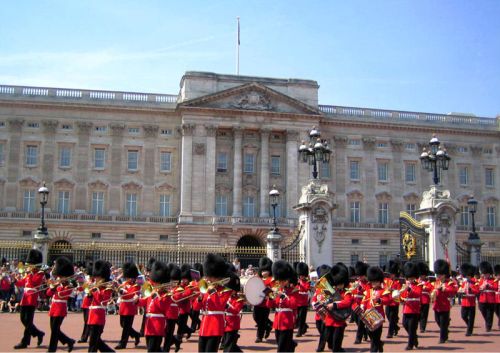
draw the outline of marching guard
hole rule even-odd
[[[434,271],[436,274],[436,280],[434,284],[433,292],[431,294],[431,301],[433,301],[433,308],[435,315],[435,320],[440,329],[440,337],[439,344],[445,343],[448,339],[450,319],[450,314],[451,306],[450,299],[458,292],[457,284],[453,280],[449,278],[450,274],[450,266],[448,262],[442,259],[439,259],[434,262]]]
[[[479,282],[479,288],[480,292],[479,299],[479,309],[484,319],[485,323],[486,332],[490,332],[492,329],[494,314],[496,298],[496,293],[498,289],[498,282],[493,277],[493,267],[488,261],[484,261],[479,264],[479,269],[481,274],[481,278]]]
[[[89,335],[89,327],[87,323],[88,321],[89,308],[92,301],[92,297],[87,295],[89,293],[85,293],[83,297],[81,309],[82,309],[83,318],[84,324],[82,332],[81,337],[78,341],[78,343],[87,343]],[[88,288],[92,283],[92,279],[93,263],[91,262],[86,265],[86,271],[85,282],[76,290],[85,292],[86,288]]]
[[[326,335],[326,331],[323,319],[319,313],[315,310],[315,322],[316,328],[319,334],[318,346],[316,350],[318,352],[323,352],[326,344],[328,341]],[[315,292],[311,300],[311,304],[314,309],[319,303],[320,303],[326,300],[328,295],[331,295],[331,293],[325,293],[323,289],[318,287],[318,281],[315,288]],[[316,269],[319,281],[324,276],[331,270],[330,266],[323,264]],[[331,345],[328,347],[331,348]]]
[[[389,302],[386,306],[386,315],[388,322],[388,329],[387,338],[391,338],[398,335],[399,329],[398,323],[399,321],[399,300],[395,300],[391,297]],[[390,260],[388,264],[388,270],[389,276],[384,279],[384,287],[392,293],[393,290],[401,290],[402,284],[399,278],[400,274],[400,266],[398,262]]]
[[[191,322],[191,330],[193,333],[198,330],[201,322],[199,318],[200,316],[200,311],[194,309],[192,304],[197,297],[195,294],[191,299],[191,310],[190,314]],[[199,263],[194,263],[193,267],[195,272],[197,274],[197,278],[192,278],[190,285],[193,290],[193,292],[197,292],[199,294],[198,284],[198,280],[203,277],[203,264]]]
[[[120,326],[122,327],[122,335],[119,343],[114,349],[125,349],[127,345],[129,337],[134,338],[136,348],[140,341],[140,333],[133,329],[133,325],[134,319],[137,314],[137,308],[136,297],[140,294],[141,288],[136,281],[139,275],[139,271],[136,265],[132,262],[128,262],[123,264],[122,268],[123,278],[125,278],[125,282],[120,285],[118,302],[119,304]]]
[[[178,265],[173,263],[167,264],[170,275],[170,281],[178,285],[173,289],[172,298],[172,302],[167,311],[166,316],[166,326],[165,337],[163,347],[163,352],[169,352],[172,344],[176,345],[175,346],[175,352],[179,351],[181,342],[174,334],[176,325],[178,321],[179,315],[179,307],[177,302],[180,298],[183,290],[180,286],[181,273],[181,269]]]
[[[370,289],[370,285],[366,278],[369,265],[363,262],[359,261],[355,265],[355,274],[357,279],[352,290],[354,302],[353,303],[353,310],[357,308],[360,305],[366,291]],[[357,313],[353,313],[354,319],[357,325],[357,329],[354,344],[360,344],[362,341],[362,339],[367,340],[368,334],[365,325]]]
[[[307,313],[309,305],[309,293],[311,286],[309,276],[309,267],[306,263],[302,262],[298,262],[296,266],[296,271],[298,276],[297,293],[297,333],[296,337],[300,337],[305,334],[308,328],[306,321],[307,317]]]
[[[229,274],[230,279],[227,287],[232,290],[225,313],[225,330],[222,342],[223,352],[242,352],[241,348],[238,346],[237,342],[240,336],[239,333],[241,322],[241,313],[245,304],[245,298],[241,294],[241,288],[240,279],[238,275],[234,273]]]
[[[254,343],[259,343],[268,338],[272,329],[272,323],[269,317],[270,313],[270,309],[266,306],[264,301],[260,304],[254,306],[253,311],[253,318],[257,325],[256,339]],[[269,257],[264,256],[259,259],[259,265],[258,274],[270,292],[273,285],[272,268],[273,262]]]
[[[500,282],[499,284],[500,278],[500,264],[496,264],[494,267],[495,276],[495,280],[497,288],[497,290],[495,294],[496,296],[495,306],[495,310],[497,317],[498,320],[497,325],[500,330]]]
[[[461,307],[461,317],[465,324],[467,325],[466,336],[471,336],[473,332],[476,310],[476,298],[479,293],[479,286],[474,277],[475,270],[474,266],[468,263],[465,263],[460,266],[460,272],[463,278],[459,288],[458,292],[462,294]]]
[[[417,330],[419,322],[419,317],[421,306],[422,287],[418,284],[417,280],[419,276],[418,266],[413,262],[406,262],[403,267],[403,273],[407,281],[399,292],[399,295],[403,304],[403,326],[408,334],[408,343],[405,350],[411,350],[419,347]]]
[[[182,342],[185,333],[188,340],[193,332],[193,331],[187,324],[188,319],[191,309],[191,299],[193,291],[190,285],[192,279],[191,274],[191,265],[187,264],[183,264],[181,267],[181,279],[180,284],[175,291],[180,294],[180,298],[177,304],[179,308],[178,326],[176,339]]]
[[[433,288],[433,284],[429,280],[428,276],[430,271],[427,263],[421,261],[417,263],[419,274],[418,284],[422,287],[421,308],[419,321],[420,329],[420,333],[425,333],[427,325],[430,305],[430,295]]]

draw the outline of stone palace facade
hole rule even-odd
[[[278,208],[278,225],[285,238],[293,237],[298,227],[294,206],[311,175],[310,166],[298,159],[298,148],[313,126],[317,127],[332,149],[331,163],[320,166],[320,179],[328,185],[335,203],[333,237],[334,260],[350,263],[359,259],[382,265],[399,252],[399,211],[412,213],[419,208],[422,193],[431,183],[431,174],[420,167],[419,155],[435,132],[452,158],[449,171],[443,174],[443,183],[462,207],[456,218],[459,244],[467,238],[470,227],[467,199],[471,194],[479,201],[476,223],[484,245],[483,252],[493,251],[500,244],[498,223],[500,141],[499,118],[490,118],[324,105],[318,103],[318,82],[309,80],[250,77],[188,71],[181,79],[179,95],[173,95],[0,85],[0,240],[28,240],[39,224],[40,206],[37,191],[44,180],[50,191],[46,219],[52,243],[93,242],[265,246],[265,237],[272,223],[268,192],[274,184],[281,193],[281,202]]]

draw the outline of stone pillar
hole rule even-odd
[[[234,128],[234,161],[233,184],[233,217],[242,217],[242,138],[243,132],[241,128]]]
[[[47,264],[48,258],[48,251],[49,237],[48,232],[38,229],[35,233],[33,237],[33,247],[31,248],[38,250],[42,253],[42,264]]]
[[[123,170],[122,158],[124,153],[125,153],[123,143],[123,133],[126,125],[119,123],[112,123],[110,126],[112,137],[111,148],[110,175],[109,202],[109,214],[120,214],[121,206],[121,202],[120,204],[122,190],[121,189],[121,177]]]
[[[391,139],[390,144],[391,142],[393,154],[392,163],[392,177],[390,177],[390,187],[392,195],[403,195],[403,189],[405,166],[402,160],[402,153],[404,146],[403,141],[398,139]],[[390,215],[389,221],[392,225],[393,220],[399,216],[399,210],[407,210],[404,206],[402,198],[393,198],[389,209]],[[416,168],[419,166],[417,164]]]
[[[375,190],[377,174],[376,176],[376,162],[374,152],[376,140],[371,137],[362,137],[363,144],[363,148],[365,152],[362,164],[360,167],[360,174],[364,169],[364,177],[362,173],[360,183],[362,191],[366,198],[365,206],[371,203],[375,207],[365,207],[365,212],[366,222],[377,222],[377,212],[376,214],[378,208],[377,203],[373,196],[373,190]]]
[[[349,174],[346,158],[346,151],[347,137],[343,136],[334,136],[335,146],[335,168],[334,172],[335,178],[337,199],[337,203],[342,206],[338,209],[337,213],[337,217],[342,220],[349,221],[348,216],[348,212],[345,205],[346,193],[346,179]]]
[[[472,265],[477,267],[481,261],[481,248],[484,244],[478,237],[476,238],[469,238],[465,243],[470,253],[470,262]]]
[[[416,213],[429,235],[428,246],[428,255],[429,263],[431,270],[435,260],[440,259],[448,260],[452,269],[456,267],[457,262],[455,217],[458,211],[458,207],[455,200],[451,199],[449,190],[442,190],[438,187],[432,186],[430,190],[423,193],[422,201],[419,209]]]
[[[298,195],[298,141],[297,141],[299,134],[297,131],[292,130],[288,130],[286,138],[286,167],[287,165],[286,174],[286,213],[282,211],[282,216],[285,217],[291,218],[295,217],[294,208]]]
[[[92,122],[81,121],[76,123],[77,129],[78,139],[75,154],[75,164],[76,168],[75,175],[75,195],[79,195],[75,199],[75,212],[84,213],[90,211],[90,206],[87,211],[87,206],[88,194],[87,194],[89,178],[89,171],[94,167],[90,165],[89,158],[89,150],[90,133],[92,126]],[[108,201],[105,199],[106,207]],[[90,154],[93,154],[92,150]]]
[[[302,192],[298,205],[293,207],[299,214],[299,224],[303,224],[303,234],[300,243],[300,247],[301,255],[303,255],[306,263],[316,268],[318,266],[322,264],[332,264],[333,258],[333,231],[332,227],[333,219],[333,211],[336,207],[327,184],[321,184],[317,181],[312,180],[310,183],[302,188]]]
[[[266,239],[267,241],[267,257],[268,257],[274,262],[281,259],[281,243],[282,237],[278,230],[272,229],[268,234]]]
[[[157,125],[151,125],[143,125],[144,137],[144,178],[144,187],[142,191],[142,205],[141,209],[144,216],[151,216],[158,212],[159,205],[155,201],[155,177],[156,173],[155,162],[157,157],[156,148],[159,126]]]
[[[181,170],[181,207],[180,216],[192,216],[192,160],[193,148],[192,144],[195,125],[193,124],[182,124],[182,146],[181,153],[182,157]]]
[[[21,119],[14,118],[8,119],[10,139],[7,176],[7,180],[5,194],[5,209],[8,211],[15,211],[16,209],[18,197],[18,190],[19,186],[18,181],[20,178],[20,171],[23,170],[23,162],[24,164],[22,153],[23,150],[21,145],[22,127],[25,121]]]
[[[55,135],[58,124],[58,120],[46,120],[42,121],[43,131],[45,139],[44,138],[43,158],[41,158],[42,162],[42,171],[43,179],[46,183],[50,185],[53,181],[54,175],[54,171],[57,167],[57,151],[55,145]]]
[[[217,128],[214,126],[208,125],[205,126],[206,134],[206,154],[205,159],[206,163],[205,167],[206,171],[205,175],[206,177],[206,189],[205,193],[206,197],[205,213],[207,216],[211,216],[215,215],[215,186],[216,164],[216,138]]]
[[[270,191],[269,178],[270,174],[269,167],[269,142],[270,130],[264,128],[261,132],[261,164],[260,187],[260,217],[269,217],[269,189]]]

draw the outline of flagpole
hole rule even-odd
[[[237,20],[237,61],[236,70],[236,74],[239,75],[239,69],[240,53],[239,51],[240,47],[240,18],[238,15]]]

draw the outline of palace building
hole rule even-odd
[[[315,125],[332,150],[330,163],[320,165],[319,178],[328,185],[336,205],[332,234],[334,260],[349,263],[359,260],[382,265],[399,253],[399,214],[401,210],[413,214],[419,207],[422,194],[432,184],[432,174],[420,167],[420,153],[435,132],[451,157],[450,168],[442,174],[442,183],[461,206],[456,219],[458,243],[463,243],[471,229],[467,201],[472,194],[479,202],[475,220],[483,245],[483,253],[493,252],[500,243],[498,222],[500,141],[499,119],[455,114],[440,114],[327,105],[318,103],[318,82],[310,80],[238,76],[189,71],[182,77],[178,95],[0,85],[0,240],[29,240],[40,223],[39,187],[45,182],[50,191],[45,217],[51,242],[67,243],[102,242],[121,244],[149,244],[243,246],[265,246],[267,234],[273,223],[268,191],[275,185],[281,196],[277,210],[278,226],[286,241],[297,235],[299,224],[293,206],[298,203],[301,190],[311,176],[310,166],[299,159],[298,147]]]

